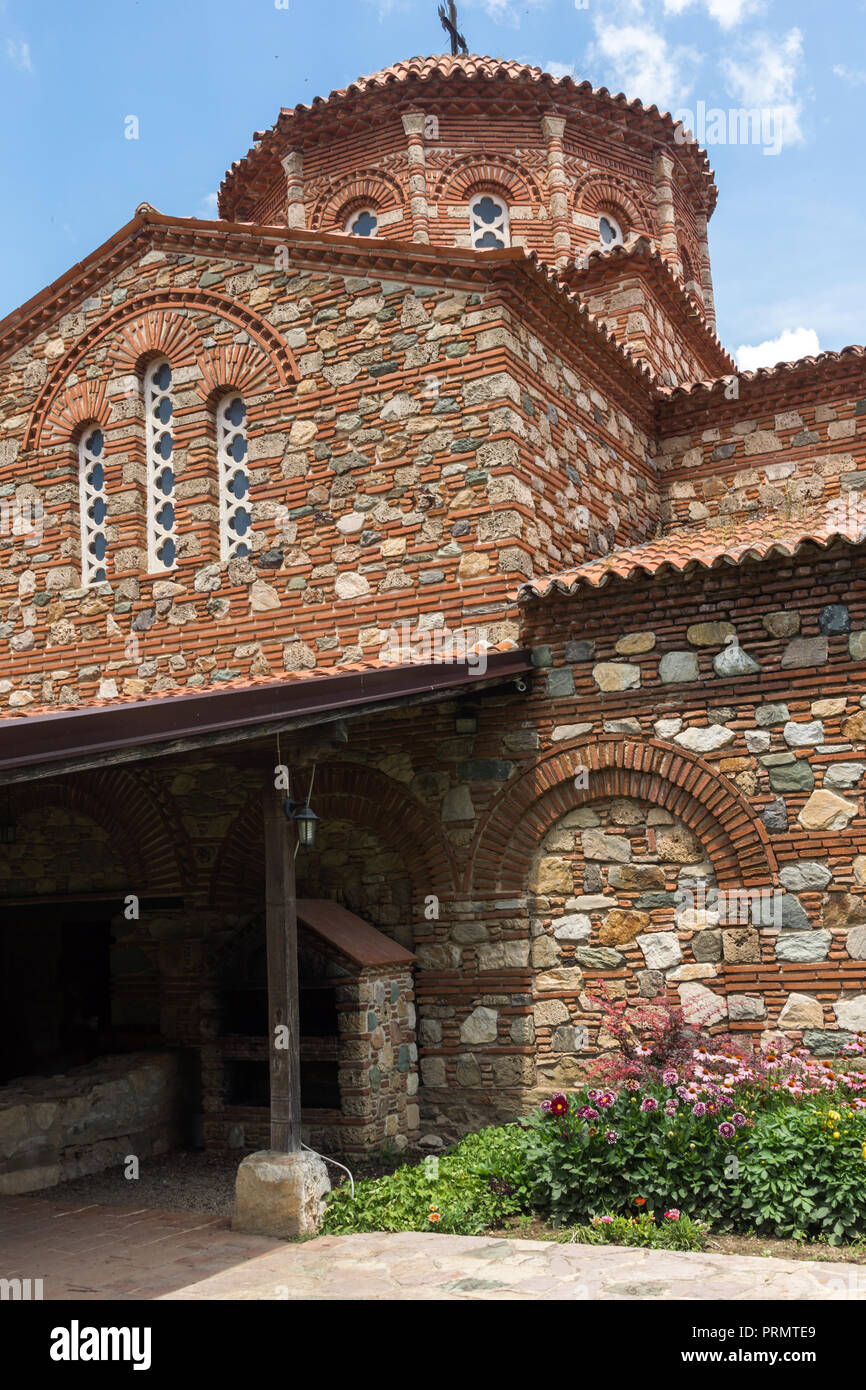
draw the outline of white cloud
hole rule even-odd
[[[671,47],[664,36],[647,25],[609,23],[602,19],[596,23],[596,38],[589,51],[588,58],[609,73],[607,84],[614,91],[621,89],[631,98],[638,98],[646,105],[654,103],[664,110],[681,105],[692,88],[686,73],[701,61],[701,55],[691,48],[683,46]]]
[[[735,355],[739,368],[744,371],[751,371],[763,367],[770,367],[780,362],[794,361],[801,357],[817,355],[820,351],[818,334],[814,329],[800,328],[783,330],[777,338],[753,346],[743,345],[738,348]]]
[[[513,28],[520,28],[521,16],[535,10],[547,8],[549,0],[462,0],[466,9],[481,9],[487,17],[496,23],[501,23]],[[466,26],[458,7],[458,29],[466,34]],[[471,36],[467,34],[468,51],[474,52]]]
[[[218,192],[212,192],[205,195],[202,199],[199,207],[198,216],[206,220],[214,220],[218,219]]]
[[[844,65],[835,65],[832,70],[835,75],[844,81],[857,85],[866,83],[866,70],[858,70],[852,69]]]
[[[8,38],[6,42],[6,55],[15,67],[24,72],[34,72],[29,44],[23,41],[18,41]]]
[[[568,76],[576,81],[580,80],[576,67],[572,65],[555,62],[548,62],[543,69],[558,79]]]
[[[799,28],[793,27],[782,40],[760,32],[740,43],[735,54],[724,59],[722,65],[729,93],[745,107],[777,111],[783,126],[785,144],[800,143],[804,138],[800,123],[802,104],[797,89],[803,70],[803,36]]]
[[[679,15],[696,3],[703,3],[709,16],[725,29],[732,28],[743,20],[748,14],[753,13],[758,6],[759,0],[664,0],[664,10],[666,14]]]

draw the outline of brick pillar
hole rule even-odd
[[[673,198],[673,159],[664,149],[656,149],[654,157],[653,172],[656,202],[656,227],[661,255],[668,263],[675,274],[682,277],[682,270],[676,233],[676,225]]]
[[[287,185],[287,208],[288,226],[291,228],[306,229],[306,210],[304,198],[303,167],[303,154],[299,151],[292,151],[281,160],[286,175]]]
[[[547,186],[550,191],[549,206],[553,230],[553,241],[556,263],[559,267],[566,267],[571,256],[572,242],[568,213],[567,180],[563,157],[563,138],[566,122],[565,117],[543,116],[541,123],[547,154]]]
[[[709,250],[706,214],[696,213],[696,221],[700,261],[698,272],[703,292],[703,299],[706,319],[709,326],[715,331],[716,321],[713,286]]]
[[[413,231],[413,240],[417,242],[429,243],[429,215],[427,199],[427,184],[426,161],[424,144],[425,114],[421,112],[412,112],[402,115],[402,121],[408,144],[410,207]]]

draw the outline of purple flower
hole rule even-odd
[[[663,1074],[662,1080],[666,1086],[676,1086],[678,1083],[678,1073],[673,1069],[668,1069]]]
[[[587,1090],[587,1096],[588,1100],[594,1102],[598,1099],[599,1095],[599,1091],[594,1089]]]
[[[679,1100],[672,1098],[666,1102],[664,1109],[666,1114],[670,1116],[675,1114],[679,1105]]]
[[[729,1122],[724,1122],[718,1126],[718,1131],[721,1136],[725,1138],[730,1138],[734,1136],[735,1132],[735,1126]]]
[[[642,1102],[640,1107],[642,1111],[653,1111],[657,1108],[658,1104],[657,1100],[652,1097],[646,1097]]]
[[[693,1107],[692,1113],[695,1117],[700,1118],[706,1113],[706,1107],[703,1102],[697,1102]]]
[[[608,1130],[605,1135],[606,1140],[609,1145],[614,1145],[618,1139],[618,1132],[614,1130]]]
[[[739,1127],[747,1123],[745,1115],[740,1112],[736,1112],[731,1118],[733,1124]]]
[[[540,1109],[545,1113],[550,1113],[552,1109],[551,1101],[547,1100],[541,1101]]]
[[[617,1099],[617,1094],[609,1091],[599,1095],[597,1099],[597,1104],[603,1108],[608,1108],[613,1105],[614,1105]]]

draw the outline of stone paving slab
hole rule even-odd
[[[843,1263],[791,1261],[764,1257],[655,1251],[611,1246],[562,1245],[536,1241],[404,1233],[325,1237],[258,1256],[255,1260],[166,1295],[170,1299],[261,1299],[448,1300],[452,1299],[635,1300],[845,1300],[866,1298],[866,1267]]]
[[[31,1197],[0,1198],[0,1277],[43,1278],[45,1299],[106,1300],[145,1299],[186,1300],[482,1300],[486,1301],[555,1300],[863,1300],[866,1296],[866,1265],[714,1254],[665,1252],[610,1246],[587,1246],[525,1240],[409,1233],[320,1237],[297,1244],[232,1232],[226,1219],[199,1214],[75,1204]]]

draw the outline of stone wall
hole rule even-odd
[[[106,1057],[61,1076],[27,1078],[0,1090],[0,1193],[13,1194],[39,1190],[73,1178],[121,1164],[131,1155],[142,1161],[151,1156],[167,1152],[188,1138],[189,1100],[186,1061],[179,1051]],[[130,1200],[134,1202],[134,1182],[130,1180]]]
[[[738,522],[771,513],[803,524],[805,533],[817,517],[857,536],[866,522],[866,511],[860,497],[866,483],[866,383],[857,358],[841,360],[833,372],[819,375],[806,362],[773,381],[742,382],[737,399],[726,399],[724,386],[699,390],[662,409],[657,463],[663,498],[661,516],[666,523],[727,525],[733,529]]]
[[[658,512],[646,382],[590,322],[537,272],[502,266],[479,280],[470,257],[448,289],[416,279],[394,251],[377,252],[384,266],[373,276],[310,269],[307,243],[227,241],[224,257],[178,251],[169,228],[151,228],[136,259],[31,335],[1,364],[0,504],[22,513],[41,505],[40,523],[25,534],[10,525],[0,533],[0,703],[11,713],[187,691],[376,657],[394,625],[461,630],[483,625],[491,642],[516,637],[511,591],[516,580],[651,534]],[[175,383],[174,452],[177,564],[169,574],[146,573],[144,436],[139,368],[161,352],[170,358]],[[244,392],[248,410],[252,528],[250,557],[220,563],[213,404],[229,388]],[[108,582],[81,588],[77,440],[89,420],[105,430]],[[582,338],[609,370],[604,391],[586,381]],[[549,317],[555,311],[572,319],[573,341]]]

